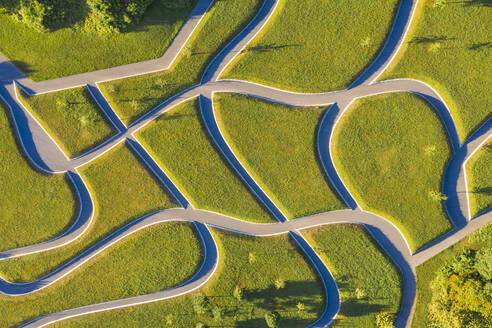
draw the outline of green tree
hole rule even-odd
[[[379,328],[392,328],[394,327],[394,323],[395,317],[392,313],[386,312],[380,312],[382,313],[378,313],[376,317],[376,326]]]
[[[242,300],[243,292],[242,288],[238,286],[236,286],[233,292],[233,296],[236,300],[240,301]]]
[[[130,25],[138,22],[146,11],[148,7],[154,0],[87,0],[87,4],[91,10],[91,14],[95,22],[96,28],[102,31],[117,32],[121,31]]]
[[[208,301],[206,297],[204,295],[200,294],[199,295],[195,295],[193,298],[193,305],[195,313],[199,314],[203,314],[207,312],[208,308]]]
[[[268,327],[271,328],[278,328],[278,321],[279,317],[278,313],[274,312],[270,312],[265,314],[265,321]]]
[[[213,308],[212,313],[214,320],[218,322],[222,320],[224,313],[223,309],[217,306]]]

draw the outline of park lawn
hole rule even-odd
[[[492,36],[490,28],[492,21],[490,10],[490,5],[488,1],[446,1],[444,7],[435,7],[435,0],[421,0],[420,4],[410,33],[405,44],[394,63],[382,77],[382,79],[403,78],[413,78],[426,82],[438,90],[444,98],[450,108],[462,141],[471,135],[492,113],[492,108],[490,104],[490,91],[492,87],[492,49],[490,41]]]
[[[232,1],[215,1],[204,18],[197,30],[181,53],[176,62],[170,70],[98,84],[101,90],[125,124],[128,125],[170,97],[200,82],[203,73],[208,64],[223,47],[240,31],[245,27],[254,16],[264,1],[258,0],[236,0]]]
[[[39,32],[17,21],[11,16],[5,13],[0,13],[0,51],[5,57],[19,68],[30,78],[37,81],[50,79],[152,59],[162,56],[197,1],[192,0],[190,8],[183,8],[169,9],[163,1],[155,1],[147,10],[140,23],[131,27],[124,33],[108,33],[102,34],[94,31],[91,27],[90,20],[86,20],[86,9],[80,8],[80,19],[75,25],[59,29],[52,32]]]
[[[168,223],[150,227],[140,231],[118,243],[79,268],[67,278],[31,295],[10,297],[4,295],[0,296],[0,310],[2,314],[2,327],[12,327],[31,320],[40,316],[67,309],[111,300],[146,294],[174,287],[188,280],[198,269],[201,264],[201,244],[192,224],[188,223]]]
[[[323,172],[316,147],[318,126],[327,108],[314,108],[293,107],[269,102],[244,95],[226,94],[216,94],[215,101],[217,120],[226,139],[242,163],[270,197],[288,218],[295,218],[345,208],[344,204],[340,201]]]
[[[382,47],[391,28],[399,1],[393,0],[382,0],[362,1],[358,0],[332,1],[316,0],[294,1],[281,0],[275,13],[267,25],[223,74],[222,78],[247,80],[289,90],[303,92],[322,92],[346,88],[375,58]]]
[[[470,202],[470,208],[472,217],[491,207],[492,205],[492,141],[488,141],[488,143],[484,144],[479,151],[472,156],[466,165],[468,187],[470,192],[469,196]]]
[[[429,313],[428,308],[432,298],[432,291],[430,287],[431,282],[434,280],[439,269],[445,264],[461,253],[464,248],[478,249],[492,246],[492,224],[490,223],[484,227],[470,235],[453,246],[448,248],[432,258],[420,265],[416,268],[417,282],[417,297],[415,310],[412,324],[412,328],[430,327],[430,322],[428,317]]]
[[[147,126],[137,137],[156,160],[170,178],[195,208],[205,209],[243,219],[258,222],[272,222],[272,218],[236,174],[219,152],[212,144],[207,131],[201,119],[197,99],[180,105]]]
[[[6,250],[20,247],[51,239],[59,235],[70,226],[78,214],[77,194],[72,187],[72,183],[67,175],[48,175],[35,169],[24,153],[17,136],[17,132],[11,117],[9,107],[0,99],[0,153],[2,157],[2,163],[0,167],[0,205],[1,220],[0,229],[0,250]]]
[[[135,156],[127,145],[121,144],[96,160],[78,169],[88,186],[95,204],[95,214],[91,225],[82,237],[75,242],[61,248],[50,250],[45,252],[7,260],[0,261],[0,273],[5,279],[15,282],[31,281],[42,277],[68,261],[111,233],[128,223],[145,215],[164,208],[177,207],[167,191],[163,189],[151,174]]]
[[[329,268],[338,284],[341,297],[341,308],[333,327],[375,327],[376,315],[381,312],[389,312],[397,316],[400,308],[402,283],[398,269],[378,244],[362,226],[351,224],[336,224],[303,231],[303,233]]]
[[[447,133],[437,113],[423,100],[413,95],[400,93],[396,94],[375,96],[356,101],[335,128],[333,143],[333,157],[335,166],[349,190],[362,208],[378,214],[393,222],[404,234],[412,250],[416,250],[453,228],[445,212],[441,193],[442,177],[451,154]]]
[[[306,327],[318,318],[324,308],[324,289],[309,261],[301,254],[302,252],[287,235],[271,237],[252,237],[213,229],[213,234],[219,245],[220,257],[220,266],[215,275],[199,292],[160,302],[147,304],[130,308],[87,315],[69,320],[53,327],[107,327],[108,325],[120,327],[161,327],[165,326],[176,327],[195,327],[199,321],[209,327],[244,327],[267,328],[264,317],[266,311],[276,311],[280,314],[279,327]],[[215,320],[210,312],[204,315],[195,315],[192,296],[198,293],[206,295],[211,309],[218,307],[225,311],[221,321]],[[240,302],[232,296],[236,285],[243,289],[243,297]],[[285,287],[280,289],[274,288],[275,282],[279,277],[285,281]],[[304,310],[299,311],[296,306],[300,301],[306,306]]]
[[[22,89],[17,88],[17,94],[22,102],[57,142],[57,143],[71,159],[88,151],[95,146],[100,144],[111,136],[115,134],[116,130],[111,125],[104,113],[99,107],[86,87],[79,87],[40,95],[32,96],[27,95]]]

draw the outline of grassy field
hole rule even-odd
[[[0,167],[0,205],[1,220],[0,229],[0,250],[5,250],[20,247],[50,239],[62,233],[72,222],[78,214],[76,191],[70,188],[72,184],[68,177],[64,175],[56,175],[50,176],[35,170],[24,154],[17,137],[17,133],[7,105],[0,100],[0,153],[2,157],[2,163]]]
[[[452,228],[443,206],[441,190],[442,176],[450,156],[450,147],[445,129],[436,112],[424,100],[409,94],[393,94],[376,96],[358,100],[335,128],[333,144],[333,156],[335,165],[339,171],[342,179],[362,208],[379,214],[393,222],[404,234],[412,250],[416,250]]]
[[[427,82],[439,91],[449,105],[457,126],[462,141],[481,125],[484,120],[492,114],[489,95],[492,88],[491,41],[491,32],[489,27],[491,22],[490,7],[489,1],[476,1],[472,0],[458,1],[446,1],[444,7],[435,7],[435,0],[423,0],[413,23],[413,28],[393,67],[389,69],[387,73],[383,75],[383,79],[396,78],[414,78]]]
[[[243,95],[223,94],[216,94],[215,99],[217,118],[225,137],[243,164],[287,217],[292,218],[305,216],[337,209],[341,209],[345,207],[331,188],[328,180],[324,173],[318,158],[316,143],[318,126],[326,108],[310,108],[292,107],[268,102]]]
[[[316,320],[324,307],[324,290],[310,265],[286,235],[273,237],[258,238],[214,230],[214,234],[219,242],[221,262],[215,277],[201,289],[200,293],[207,296],[209,303],[207,314],[197,315],[194,311],[192,295],[188,295],[170,300],[135,307],[79,317],[53,327],[108,327],[108,325],[122,327],[195,327],[199,321],[209,327],[245,327],[266,328],[264,316],[267,311],[276,311],[280,314],[279,327],[305,327]],[[243,296],[240,301],[233,297],[235,286],[242,288]],[[215,307],[224,310],[220,320],[213,318],[212,312]],[[283,288],[277,289],[274,284],[278,280],[286,282]],[[301,301],[304,305],[304,310],[298,310],[297,305]]]
[[[191,202],[194,207],[222,213],[243,219],[260,222],[269,222],[273,220],[223,158],[209,140],[208,133],[200,118],[198,108],[198,101],[194,100],[181,105],[173,109],[147,127],[137,136],[172,180]]]
[[[417,298],[415,311],[412,323],[413,328],[429,327],[430,323],[428,319],[428,306],[430,303],[432,295],[430,284],[436,276],[436,274],[440,267],[462,252],[463,248],[479,249],[486,246],[490,247],[492,244],[492,224],[489,224],[472,234],[455,245],[445,250],[416,268],[417,278]]]
[[[342,2],[313,0],[299,1],[290,1],[282,0],[274,16],[265,28],[221,77],[248,80],[290,90],[309,92],[318,92],[342,89],[346,87],[360,74],[379,52],[391,27],[399,1],[393,0],[374,0],[370,1],[346,0]]]
[[[101,90],[125,124],[129,124],[142,115],[175,94],[198,83],[207,65],[222,48],[252,19],[263,2],[259,0],[236,0],[232,1],[215,1],[195,34],[190,40],[173,67],[168,71],[161,72],[99,84]]]
[[[481,212],[491,207],[492,205],[492,141],[488,141],[478,152],[473,155],[466,165],[468,186],[470,193],[469,197],[470,201],[470,208],[472,217]]]
[[[201,245],[192,224],[175,224],[171,223],[151,227],[136,233],[100,255],[82,267],[60,282],[32,295],[14,297],[0,296],[0,309],[2,313],[2,327],[13,327],[42,315],[66,309],[106,301],[151,293],[176,286],[190,278],[198,269],[201,264]]]
[[[177,32],[191,11],[196,1],[192,0],[190,8],[169,9],[163,1],[156,1],[148,9],[140,23],[130,28],[125,33],[113,34],[102,34],[95,32],[90,20],[85,20],[86,10],[81,8],[79,21],[72,26],[47,33],[37,31],[17,21],[6,13],[0,13],[0,52],[18,67],[29,77],[37,81],[49,79],[151,59],[162,56]]]
[[[347,224],[337,224],[308,230],[304,233],[333,274],[340,290],[341,300],[341,309],[333,327],[376,327],[375,320],[377,314],[384,311],[397,315],[399,311],[402,285],[398,269],[362,226]]]
[[[57,140],[57,144],[61,147],[68,156],[72,158],[82,154],[104,141],[116,132],[86,87],[80,87],[30,97],[19,88],[17,90],[19,97],[23,103],[29,110],[40,122],[47,131]]]
[[[79,169],[87,184],[95,201],[96,213],[92,224],[83,236],[76,242],[61,248],[0,262],[0,274],[10,281],[18,282],[35,280],[50,272],[120,227],[144,215],[163,208],[176,207],[167,193],[141,164],[126,145],[120,145],[100,158]],[[139,252],[139,248],[134,251]]]

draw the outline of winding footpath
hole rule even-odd
[[[77,169],[102,155],[122,142],[128,143],[177,200],[181,207],[159,211],[136,220],[116,231],[43,278],[28,283],[12,283],[0,278],[0,292],[9,295],[22,295],[34,293],[62,279],[91,259],[136,232],[154,225],[174,221],[193,221],[201,237],[204,251],[203,264],[192,278],[180,286],[155,293],[90,305],[46,315],[27,323],[24,327],[42,327],[61,320],[92,313],[167,299],[188,293],[199,288],[212,277],[218,265],[219,255],[217,247],[208,226],[254,236],[290,234],[312,262],[324,284],[326,295],[326,305],[321,317],[309,327],[326,327],[334,320],[340,308],[340,296],[336,282],[327,267],[302,235],[302,230],[328,224],[347,223],[362,224],[387,253],[400,270],[403,281],[403,293],[401,309],[396,322],[396,327],[410,327],[416,296],[415,267],[492,221],[492,210],[484,211],[472,219],[470,213],[465,168],[466,161],[492,136],[492,117],[486,122],[462,145],[453,118],[444,100],[431,86],[417,80],[403,79],[375,82],[395,57],[404,41],[414,16],[418,0],[402,0],[391,31],[379,56],[347,89],[323,93],[299,93],[282,90],[246,81],[218,79],[222,72],[258,34],[270,20],[278,6],[279,0],[266,0],[255,17],[211,62],[205,71],[200,83],[171,97],[129,126],[125,126],[96,86],[100,82],[168,69],[191,37],[214,1],[200,0],[164,55],[158,59],[41,82],[32,82],[13,65],[0,55],[0,95],[10,109],[22,147],[29,158],[40,170],[53,174],[59,173],[68,174],[78,193],[81,212],[71,228],[55,239],[29,246],[0,252],[0,260],[42,252],[69,244],[83,235],[92,222],[94,207],[91,196]],[[359,98],[391,92],[409,92],[424,98],[438,113],[446,128],[454,153],[443,177],[443,191],[449,197],[444,204],[455,229],[413,254],[404,236],[391,222],[380,216],[363,210],[343,182],[333,162],[331,145],[334,129],[353,102]],[[347,210],[335,211],[289,220],[255,180],[234,153],[217,124],[212,97],[218,92],[239,93],[293,106],[330,106],[320,124],[317,141],[319,155],[324,171],[347,206]],[[239,176],[279,222],[268,224],[253,223],[209,211],[195,209],[152,157],[133,135],[142,128],[177,105],[198,97],[202,116],[211,139]],[[31,95],[45,93],[85,85],[118,132],[103,144],[76,158],[68,158],[42,126],[24,106],[17,96],[17,88],[21,88]]]

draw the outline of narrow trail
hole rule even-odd
[[[431,86],[417,80],[403,79],[375,82],[394,59],[404,41],[412,21],[419,0],[401,0],[391,31],[378,57],[347,89],[322,93],[299,93],[282,90],[246,81],[234,80],[219,80],[220,75],[267,24],[277,8],[279,0],[267,0],[247,27],[236,36],[209,64],[200,83],[171,97],[129,126],[123,123],[99,90],[96,83],[168,69],[186,44],[214,1],[210,0],[199,0],[192,13],[162,57],[153,60],[41,82],[32,82],[13,65],[0,55],[0,95],[10,109],[22,147],[28,157],[40,170],[50,173],[68,173],[78,192],[80,203],[80,213],[73,226],[55,239],[34,245],[0,252],[0,260],[22,256],[64,246],[82,236],[91,223],[94,209],[90,193],[76,169],[94,160],[122,142],[127,142],[158,178],[170,191],[182,208],[163,210],[141,218],[121,228],[53,272],[35,282],[13,283],[0,279],[0,292],[9,295],[20,295],[33,293],[55,283],[68,275],[88,261],[137,231],[156,224],[174,221],[188,221],[194,223],[201,237],[204,248],[203,264],[196,274],[181,286],[160,292],[76,308],[47,315],[27,323],[24,327],[42,327],[54,322],[81,315],[162,300],[185,294],[197,289],[211,278],[217,266],[219,254],[214,240],[207,226],[255,236],[267,236],[289,233],[312,261],[324,284],[327,300],[323,315],[310,327],[327,327],[333,320],[340,309],[340,297],[336,283],[326,266],[302,235],[302,230],[328,224],[345,223],[362,224],[397,265],[403,278],[403,294],[401,308],[396,323],[396,327],[410,327],[416,296],[415,267],[492,221],[492,213],[490,209],[472,219],[470,215],[465,166],[466,162],[492,135],[492,118],[485,122],[465,143],[461,144],[454,120],[444,100]],[[446,128],[454,153],[443,177],[443,191],[448,197],[445,205],[454,230],[412,254],[405,237],[390,221],[360,208],[341,178],[333,162],[331,143],[334,129],[353,102],[359,98],[394,92],[408,92],[424,98],[436,110]],[[252,177],[230,148],[217,123],[213,106],[213,95],[218,92],[238,93],[293,106],[330,106],[322,120],[317,137],[318,152],[324,171],[349,209],[289,220],[285,216]],[[265,224],[253,223],[215,213],[194,208],[134,136],[142,128],[177,105],[199,96],[202,116],[212,140],[249,188],[277,219],[279,223]],[[85,85],[118,132],[103,144],[76,158],[68,159],[52,138],[20,101],[15,90],[17,86],[34,95]]]

